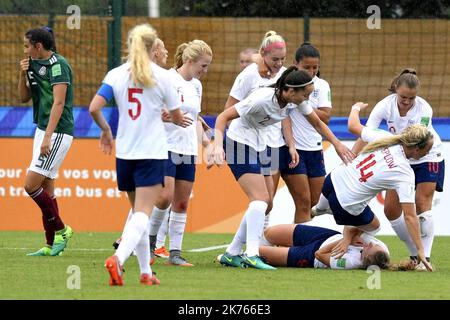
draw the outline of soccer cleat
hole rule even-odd
[[[238,267],[243,268],[247,266],[245,265],[244,267],[243,263],[243,259],[241,255],[234,255],[236,256],[229,255],[226,251],[225,253],[220,255],[216,258],[219,263],[224,266],[231,267]]]
[[[50,256],[51,254],[51,247],[49,246],[44,246],[44,247],[35,252],[31,253],[28,253],[27,256]]]
[[[269,265],[264,262],[263,261],[260,257],[256,255],[251,257],[249,257],[245,254],[242,256],[243,260],[242,264],[246,265],[249,267],[264,270],[276,270],[276,268]]]
[[[114,256],[111,256],[105,260],[105,267],[109,273],[110,274],[110,278],[109,282],[110,286],[122,286],[123,284],[123,269],[119,264],[119,262],[117,256],[113,255]]]
[[[333,215],[331,208],[323,209],[317,209],[316,206],[313,206],[310,211],[311,217],[312,218],[325,214],[328,214]]]
[[[160,280],[156,278],[156,273],[152,273],[152,274],[151,278],[149,274],[141,274],[140,279],[140,283],[147,285],[158,285],[160,284]]]
[[[162,247],[155,249],[154,253],[155,255],[156,256],[161,258],[168,259],[170,255],[165,246],[162,246]]]
[[[194,265],[190,263],[189,263],[182,257],[181,256],[181,251],[179,250],[172,250],[170,253],[170,255],[166,264],[169,265],[180,266],[189,267],[193,267]]]
[[[67,225],[66,226],[63,230],[55,232],[55,236],[54,241],[51,252],[51,256],[55,256],[58,255],[64,251],[66,247],[68,242],[72,236],[73,235],[73,231],[71,227]]]

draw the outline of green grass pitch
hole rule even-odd
[[[124,287],[109,287],[108,282],[109,277],[103,266],[104,260],[113,253],[112,242],[118,237],[119,233],[78,233],[75,229],[75,233],[63,255],[58,257],[27,257],[25,253],[37,250],[43,243],[45,237],[39,232],[0,232],[0,259],[2,267],[0,274],[0,299],[120,299],[181,300],[185,299],[202,300],[260,300],[349,299],[416,299],[420,300],[437,299],[450,299],[450,237],[436,237],[434,242],[432,262],[435,268],[434,273],[418,272],[401,272],[385,271],[381,272],[379,289],[369,289],[367,285],[368,278],[373,275],[363,270],[345,271],[306,269],[280,268],[274,271],[265,271],[250,269],[227,268],[213,262],[216,256],[225,250],[219,249],[203,252],[189,252],[190,249],[209,247],[227,244],[233,237],[229,234],[186,234],[184,238],[183,256],[190,262],[196,264],[193,268],[166,266],[164,259],[158,258],[153,268],[161,282],[160,286],[144,286],[138,283],[139,271],[136,257],[131,257],[125,265]],[[392,261],[397,262],[407,257],[406,247],[395,237],[380,237],[390,248]],[[74,284],[71,266],[77,266],[80,271],[80,289],[69,289]]]

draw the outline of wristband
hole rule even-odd
[[[360,111],[361,110],[359,105],[355,104],[356,105],[353,105],[351,109],[353,110],[357,110]]]

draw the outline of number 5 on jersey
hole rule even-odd
[[[131,103],[136,103],[137,105],[136,112],[134,115],[133,108],[130,107],[128,111],[128,113],[132,120],[135,120],[140,116],[141,112],[141,103],[139,99],[135,96],[133,95],[137,94],[141,94],[143,93],[143,89],[141,88],[128,88],[128,101]]]

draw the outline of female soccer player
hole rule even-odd
[[[157,197],[162,190],[166,161],[168,157],[167,142],[167,137],[160,114],[164,105],[170,112],[174,123],[184,126],[188,125],[193,121],[183,116],[178,106],[175,89],[168,71],[159,67],[151,61],[151,50],[156,38],[156,32],[149,24],[141,24],[133,28],[128,35],[128,53],[127,62],[108,72],[99,90],[91,102],[89,109],[94,120],[101,129],[100,146],[104,153],[111,154],[113,143],[113,138],[111,130],[100,109],[114,97],[119,111],[119,122],[116,140],[116,162],[119,190],[127,192],[133,211],[132,216],[125,227],[120,245],[114,255],[106,259],[105,266],[110,275],[110,285],[123,285],[122,268],[131,253],[135,249],[141,271],[140,282],[147,285],[159,284],[159,281],[151,271],[150,263],[150,251],[148,229],[149,217]]]
[[[223,135],[227,121],[232,121],[228,131],[225,145],[227,162],[240,186],[249,198],[250,203],[232,243],[227,249],[222,258],[232,264],[243,262],[249,266],[260,269],[275,269],[260,259],[258,249],[263,230],[265,212],[271,203],[270,188],[272,177],[264,177],[261,162],[262,153],[266,148],[267,127],[286,118],[297,107],[310,121],[317,130],[325,135],[343,157],[351,157],[351,152],[339,142],[330,130],[318,117],[307,103],[302,103],[314,89],[312,79],[306,71],[300,71],[293,65],[286,70],[272,87],[260,88],[249,95],[246,99],[227,109],[216,118],[214,148],[209,161],[218,165],[222,165],[224,158]],[[245,254],[241,256],[242,247],[246,240],[247,246]],[[296,149],[289,148],[293,153],[291,158],[295,159]],[[293,139],[288,139],[291,143]]]
[[[20,61],[20,69],[18,91],[21,102],[27,102],[32,98],[34,121],[37,125],[34,139],[32,160],[27,172],[24,189],[41,209],[46,238],[46,246],[33,253],[27,254],[31,256],[55,256],[60,254],[65,248],[73,233],[71,227],[64,224],[60,216],[56,199],[54,195],[54,188],[55,180],[58,170],[69,150],[73,139],[73,131],[74,125],[72,104],[73,100],[72,73],[71,67],[64,57],[52,51],[54,47],[54,39],[52,34],[44,28],[28,30],[24,37],[24,53],[27,57]]]
[[[280,148],[280,173],[288,188],[291,194],[295,204],[295,214],[294,223],[303,223],[311,220],[310,214],[310,210],[318,201],[326,174],[323,155],[322,137],[298,110],[294,110],[290,115],[295,146],[300,157],[300,161],[299,165],[293,168],[289,168],[290,159],[289,154],[288,147],[284,146]],[[330,118],[332,105],[331,104],[331,92],[328,82],[318,77],[320,62],[320,52],[315,47],[308,43],[304,43],[297,50],[295,56],[294,64],[300,69],[306,70],[313,79],[314,85],[314,90],[309,97],[309,102],[314,111],[323,122],[327,124]]]
[[[167,162],[167,168],[163,191],[158,198],[153,209],[149,230],[151,251],[155,249],[158,231],[170,209],[169,228],[169,250],[170,254],[168,262],[170,265],[183,266],[194,266],[181,256],[182,243],[187,217],[187,209],[195,178],[195,166],[198,149],[198,126],[202,126],[196,121],[201,110],[202,86],[199,80],[207,71],[212,59],[212,50],[203,40],[194,40],[188,43],[184,43],[178,46],[175,56],[175,65],[170,71],[175,86],[178,94],[178,103],[185,114],[198,125],[182,128],[167,122],[165,126],[168,136],[168,141],[169,158]],[[205,141],[205,147],[210,143]]]
[[[409,164],[408,158],[419,159],[429,153],[433,143],[433,135],[424,126],[418,124],[409,126],[402,134],[382,138],[370,128],[362,126],[358,128],[363,141],[372,141],[350,165],[337,167],[327,175],[318,204],[312,208],[312,215],[327,213],[330,209],[338,224],[356,226],[366,232],[376,233],[379,229],[379,221],[368,205],[369,201],[383,190],[391,190],[398,195],[406,226],[405,230],[409,235],[417,251],[418,258],[428,270],[432,270],[431,265],[426,261],[422,242],[420,237],[418,220],[415,214],[414,191],[414,173]],[[363,103],[354,104],[353,109],[358,111]]]
[[[256,62],[251,64],[247,67],[236,77],[225,106],[225,110],[248,97],[250,93],[261,87],[274,84],[280,76],[286,69],[283,65],[286,57],[286,44],[284,39],[274,31],[268,31],[263,38],[259,51],[259,56]],[[279,156],[278,148],[285,145],[282,132],[281,123],[277,122],[266,129],[271,132],[267,136],[267,145],[266,156],[261,159],[265,169],[264,175],[271,176],[271,167],[273,167],[275,172],[278,170]],[[272,200],[277,186],[271,182],[269,196]],[[271,205],[269,205],[267,212],[271,211]],[[268,224],[268,215],[265,223]]]
[[[345,227],[343,234],[334,230],[320,227],[297,224],[282,224],[267,228],[264,232],[267,243],[272,246],[261,246],[259,250],[261,255],[266,261],[272,265],[284,267],[315,268],[347,269],[366,269],[371,265],[376,265],[383,269],[388,268],[390,259],[388,247],[381,241],[353,227]],[[341,245],[347,248],[345,252],[338,254],[334,248]]]
[[[412,159],[410,163],[415,175],[416,199],[416,212],[419,218],[422,239],[427,260],[430,261],[432,247],[434,236],[434,226],[432,212],[432,202],[435,191],[443,192],[445,164],[442,152],[443,146],[440,138],[432,126],[432,118],[433,112],[431,107],[427,101],[421,97],[417,96],[420,84],[415,69],[404,69],[393,81],[389,90],[392,94],[380,101],[373,109],[366,124],[367,127],[378,128],[382,120],[386,120],[389,131],[395,134],[403,132],[410,124],[421,124],[427,127],[434,137],[434,143],[432,148],[426,156],[418,160]],[[393,221],[401,217],[401,208],[397,194],[392,190],[387,190],[385,200],[385,213],[389,220]],[[413,247],[410,248],[411,259],[416,259],[416,253]],[[398,236],[402,237],[400,229]]]

